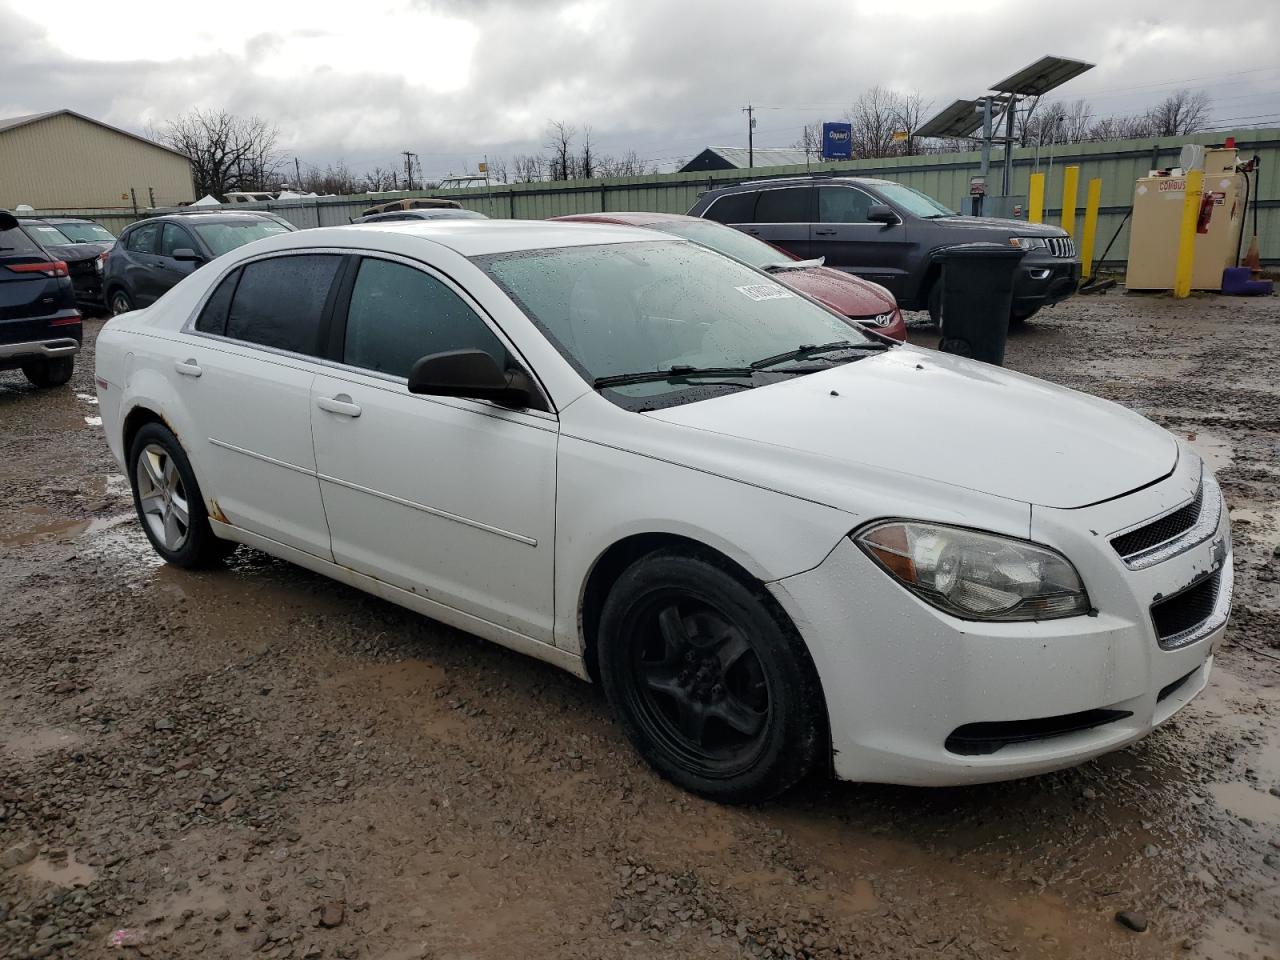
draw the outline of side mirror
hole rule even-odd
[[[528,407],[532,396],[532,386],[526,374],[517,369],[503,371],[491,355],[481,350],[459,350],[426,355],[414,363],[408,379],[409,393],[488,400],[501,406],[517,409]]]
[[[6,231],[16,229],[19,225],[19,220],[6,210],[0,210],[0,230]]]
[[[868,209],[866,217],[868,222],[879,223],[886,225],[892,225],[901,222],[900,218],[892,208],[885,204],[873,204]]]
[[[204,262],[204,258],[193,250],[189,248],[178,248],[173,251],[173,257],[176,261],[183,262],[189,262],[199,264]]]

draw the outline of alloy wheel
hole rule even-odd
[[[112,315],[119,315],[133,310],[132,304],[127,294],[122,291],[118,291],[112,295],[110,307]]]
[[[140,511],[154,538],[170,551],[178,552],[186,542],[190,532],[189,505],[181,475],[174,460],[162,446],[152,443],[145,446],[137,460],[135,471]]]

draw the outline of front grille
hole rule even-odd
[[[1216,607],[1222,573],[1220,569],[1201,578],[1182,590],[1151,605],[1151,615],[1159,646],[1168,649],[1180,646],[1179,640],[1209,619]]]
[[[1204,488],[1202,484],[1191,502],[1180,508],[1153,521],[1112,539],[1111,544],[1120,556],[1127,561],[1183,535],[1195,525],[1200,516],[1204,499]]]
[[[1036,741],[1089,729],[1132,716],[1132,711],[1105,709],[1094,709],[1071,714],[1016,721],[984,722],[967,724],[957,728],[947,738],[944,745],[949,752],[965,756],[989,755],[1008,745]]]
[[[1052,237],[1048,238],[1048,247],[1052,255],[1055,257],[1075,259],[1076,255],[1076,250],[1073,238],[1069,237]]]
[[[96,276],[97,272],[94,260],[83,260],[68,263],[68,272],[73,277],[82,276]]]

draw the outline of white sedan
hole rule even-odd
[[[106,439],[132,481],[139,518],[158,554],[180,567],[210,563],[241,542],[601,683],[621,726],[650,764],[679,785],[725,801],[775,796],[818,766],[854,780],[930,785],[990,781],[1057,769],[1137,741],[1203,690],[1229,615],[1233,570],[1227,513],[1212,473],[1169,433],[1119,406],[990,366],[884,341],[753,269],[688,242],[628,227],[481,220],[356,226],[287,233],[247,245],[198,270],[151,307],[111,319],[97,339],[97,384]]]

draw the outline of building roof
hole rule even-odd
[[[57,110],[0,119],[0,133],[16,128],[62,115],[68,115],[138,141],[147,145],[172,153],[185,159],[190,158],[179,151],[136,134],[66,108]]]
[[[803,149],[793,148],[756,148],[752,151],[742,147],[719,147],[711,146],[700,152],[699,156],[704,153],[715,154],[733,167],[741,169],[750,169],[749,155],[753,152],[754,167],[792,165],[802,165],[820,158],[811,153],[807,154]]]

